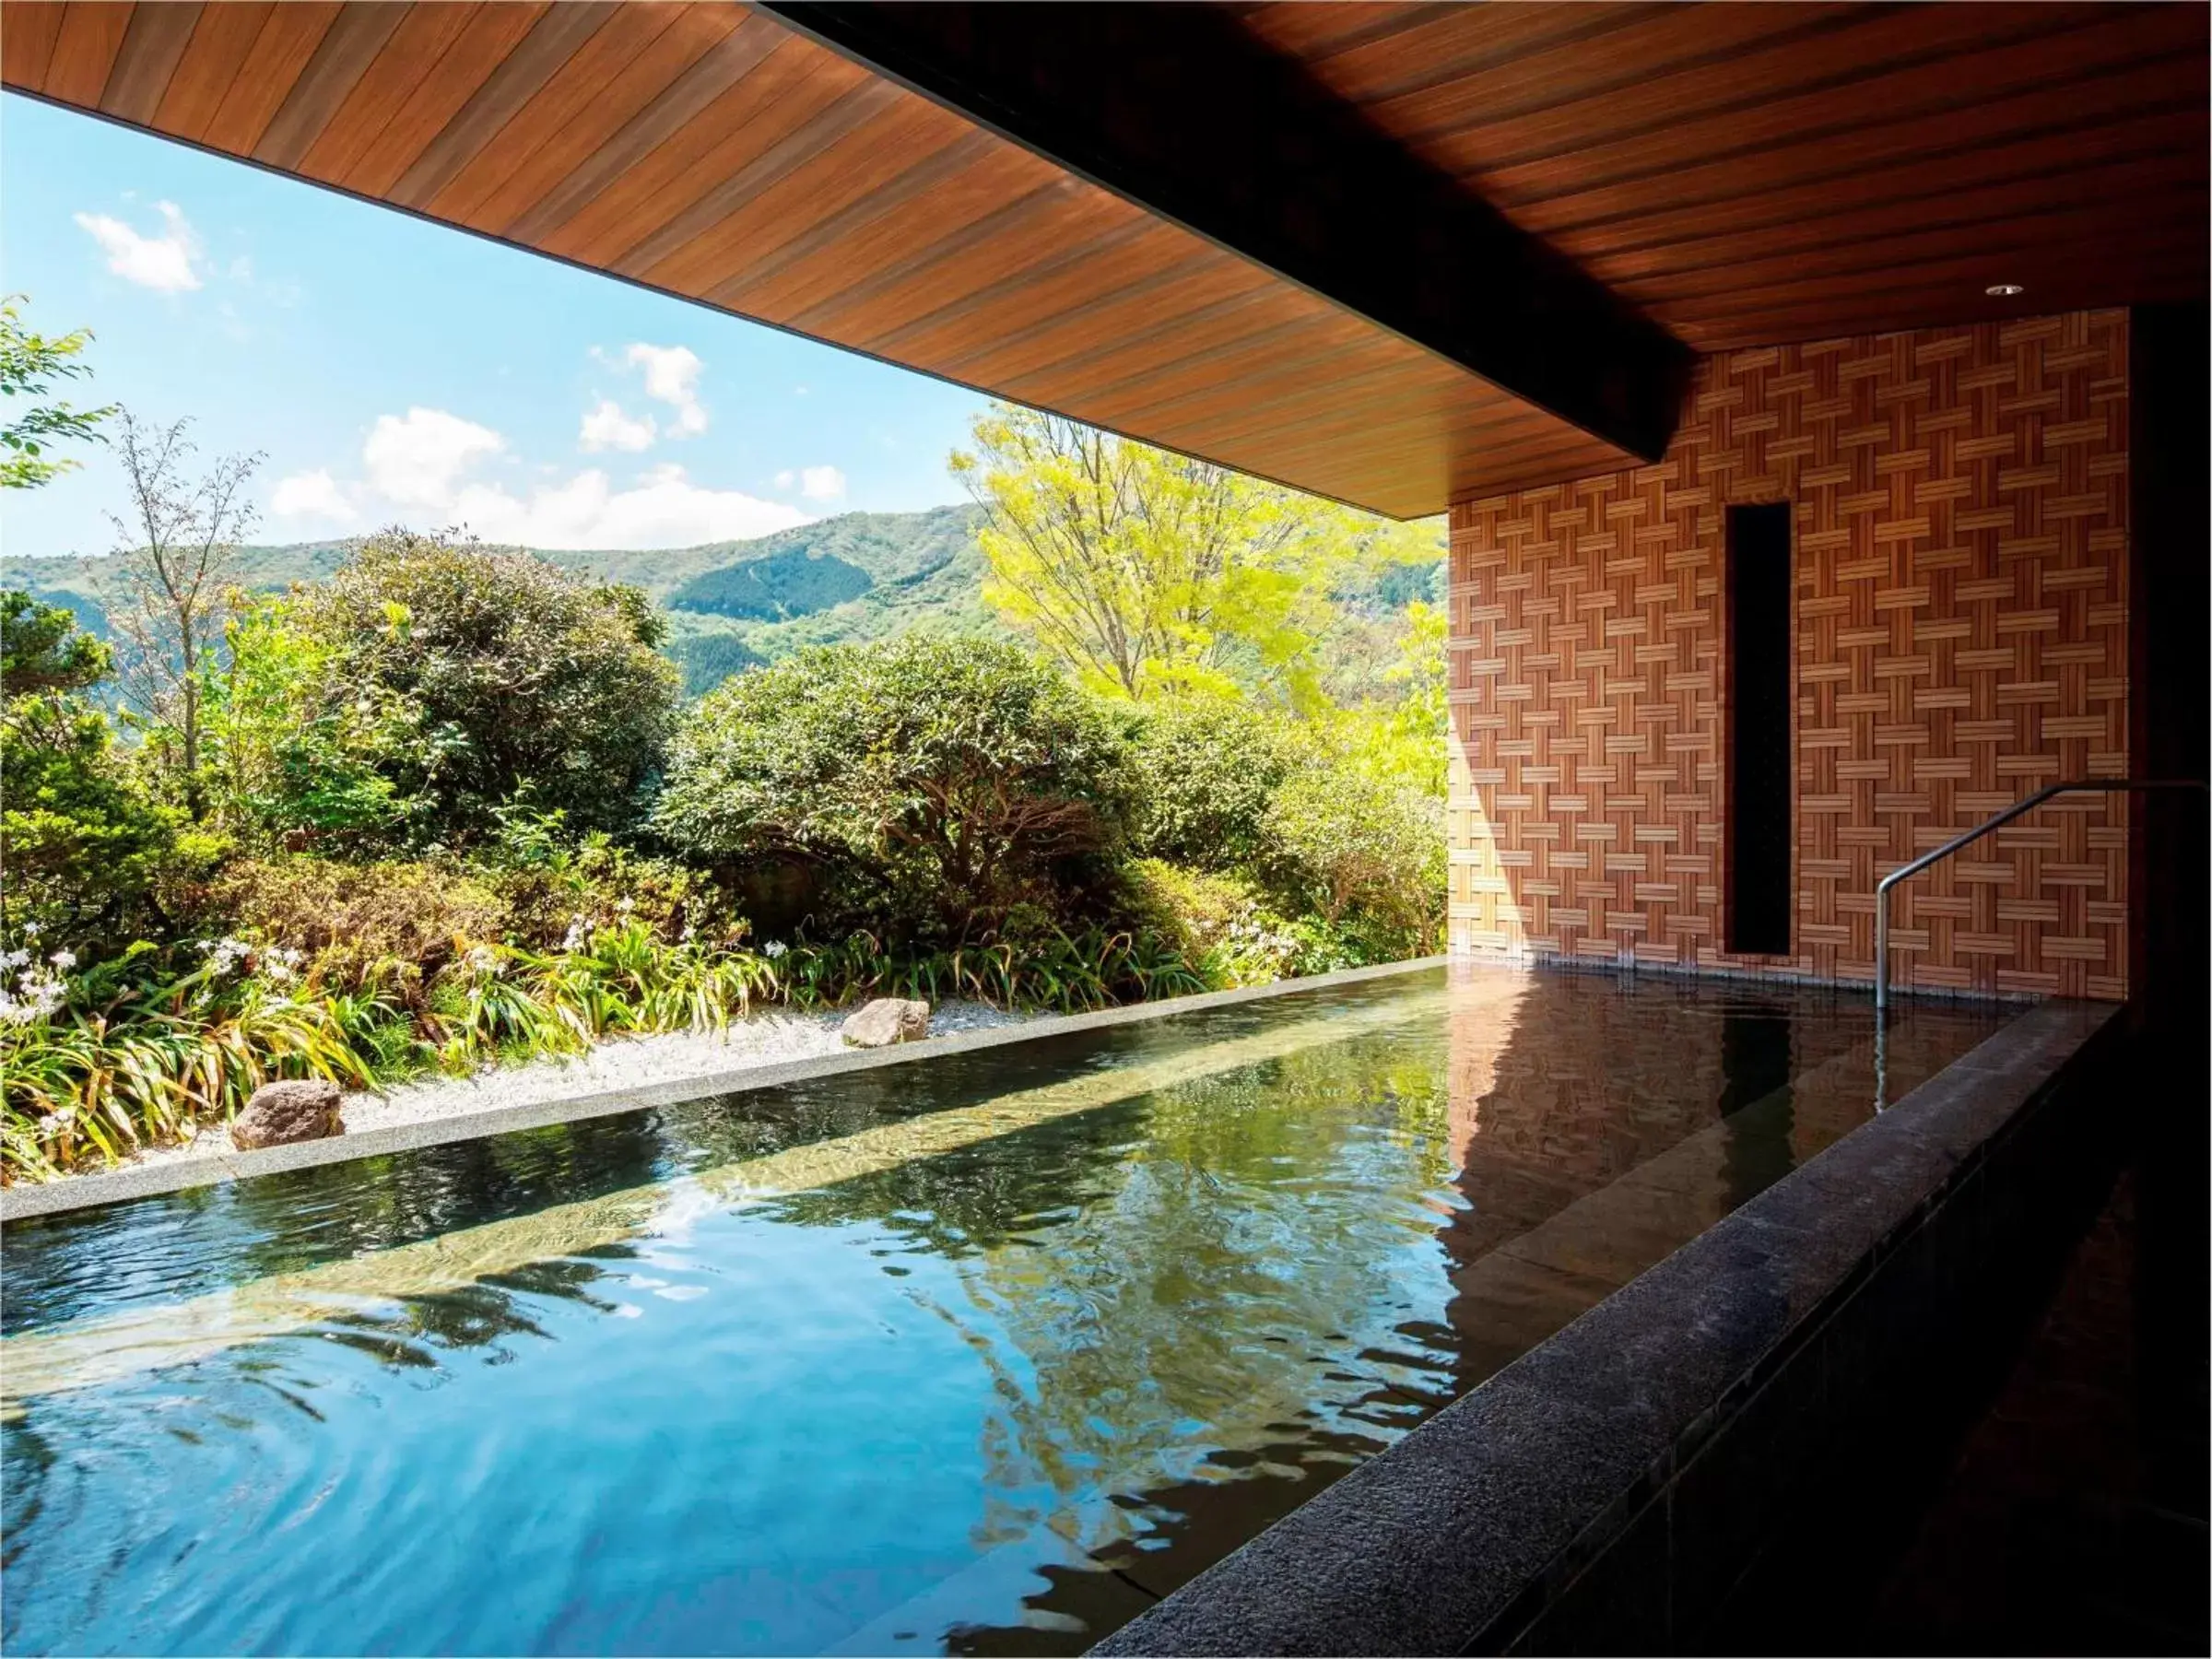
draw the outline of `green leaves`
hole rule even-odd
[[[1330,594],[1348,575],[1436,557],[1434,535],[1053,416],[996,404],[973,421],[974,453],[955,453],[951,468],[988,514],[978,536],[990,566],[984,599],[1088,688],[1140,700],[1175,693],[1254,694],[1300,710],[1322,709],[1325,645],[1337,621]]]
[[[93,336],[86,329],[53,338],[24,330],[21,321],[22,294],[0,298],[0,395],[11,400],[0,429],[0,488],[33,488],[80,465],[73,458],[48,459],[45,447],[54,441],[100,441],[99,424],[115,412],[112,406],[80,411],[65,402],[28,403],[47,394],[57,381],[89,377],[91,366],[77,359]],[[17,398],[28,402],[27,407],[13,403]]]
[[[316,655],[324,709],[370,700],[361,742],[333,735],[387,782],[392,802],[413,803],[402,816],[408,841],[467,845],[497,831],[499,808],[526,790],[538,809],[561,812],[575,830],[628,829],[657,776],[675,711],[677,670],[654,651],[664,621],[638,590],[582,579],[529,555],[393,529],[368,539],[324,586],[298,590],[282,618]]]
[[[852,918],[877,917],[907,929],[931,923],[957,940],[992,927],[1028,889],[1052,887],[1054,863],[1096,853],[1114,839],[1124,812],[1123,745],[1113,724],[1083,694],[1018,649],[995,642],[911,637],[881,644],[820,648],[740,676],[703,700],[681,726],[654,822],[659,832],[685,853],[711,861],[783,853],[823,863],[840,873]]]

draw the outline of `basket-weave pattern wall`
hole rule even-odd
[[[2127,320],[2123,311],[1736,352],[1707,359],[1669,456],[1644,468],[1464,504],[1452,512],[1452,947],[1458,953],[1509,951],[1856,979],[1871,974],[1874,883],[1882,873],[2046,782],[2126,770]],[[2081,796],[2055,804],[1909,885],[1898,907],[1892,970],[1899,982],[1942,988],[2117,998],[2125,995],[2125,802]],[[1793,956],[1745,959],[1724,952],[1724,623],[1721,576],[1726,505],[1782,500],[1795,503],[1795,944]]]

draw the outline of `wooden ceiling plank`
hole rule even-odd
[[[1271,319],[1247,319],[1255,325],[1198,335],[1172,351],[1162,351],[1137,365],[1125,359],[1114,365],[1114,378],[1088,383],[1082,394],[1092,408],[1113,411],[1113,424],[1125,427],[1139,413],[1171,407],[1182,396],[1197,394],[1228,380],[1244,387],[1261,385],[1267,377],[1281,373],[1315,373],[1347,353],[1357,355],[1372,337],[1371,330],[1347,333],[1330,329],[1328,317],[1302,308]]]
[[[1685,117],[1743,97],[1765,65],[1809,76],[1818,65],[1874,64],[1908,47],[1913,31],[1894,26],[1900,15],[1860,5],[1748,5],[1671,7],[1594,39],[1568,39],[1555,48],[1508,59],[1480,72],[1451,78],[1405,96],[1379,100],[1359,97],[1370,115],[1403,142],[1435,156],[1439,143],[1452,139],[1486,157],[1512,158],[1519,148],[1545,145],[1557,128],[1596,122],[1603,129],[1640,125],[1675,102]],[[1671,100],[1658,91],[1663,86],[1676,88]]]
[[[201,143],[234,155],[252,156],[341,13],[340,0],[287,0],[269,7],[243,61],[217,91],[217,105],[196,135]]]
[[[1682,167],[1741,157],[1747,171],[1773,164],[1776,149],[1811,147],[1862,133],[1875,112],[1885,124],[1946,112],[1971,115],[1994,99],[2044,88],[2055,93],[2097,73],[2178,50],[2200,20],[2165,16],[2196,8],[2153,6],[2147,13],[2113,7],[2107,21],[2083,21],[1972,55],[1971,70],[1954,55],[1843,85],[1767,100],[1615,141],[1594,144],[1553,159],[1500,167],[1483,165],[1468,148],[1466,175],[1477,189],[1510,212],[1519,203],[1571,189],[1662,179]],[[1950,13],[1974,13],[1978,6],[1924,8]]]
[[[800,124],[784,129],[772,144],[662,230],[613,262],[613,267],[701,294],[754,259],[770,257],[818,215],[835,214],[901,175],[917,154],[925,159],[966,135],[963,127],[882,82],[857,86]]]
[[[8,84],[34,91],[42,90],[62,27],[65,8],[62,0],[11,0],[5,9],[5,27],[0,27],[0,75]]]
[[[1289,426],[1300,427],[1302,439],[1320,445],[1346,442],[1367,431],[1389,434],[1387,441],[1409,441],[1412,429],[1426,431],[1450,447],[1516,442],[1542,432],[1571,434],[1579,441],[1599,442],[1562,422],[1531,410],[1509,394],[1462,376],[1441,382],[1423,375],[1397,350],[1387,350],[1371,339],[1355,346],[1344,359],[1352,366],[1332,373],[1324,387],[1308,381],[1302,399],[1292,387],[1282,395],[1222,411],[1195,402],[1156,417],[1165,425],[1190,426],[1221,433],[1222,441],[1237,441]]]
[[[734,215],[742,214],[768,189],[839,141],[902,104],[894,88],[866,78],[839,87],[810,76],[747,122],[720,149],[709,188],[647,230],[639,240],[604,261],[606,266],[656,281],[674,281],[688,292],[689,283],[681,276],[646,275],[692,248],[692,262],[716,258],[716,245],[710,240]],[[849,157],[895,166],[895,159],[854,147]],[[919,113],[908,108],[910,120]]]
[[[509,234],[519,217],[539,206],[619,132],[677,83],[746,21],[748,14],[731,8],[627,4],[488,147],[432,199],[429,210],[495,234]]]
[[[1555,245],[1609,273],[1638,274],[1675,263],[1715,264],[1796,246],[1815,246],[1856,234],[1877,234],[1926,223],[1932,214],[1978,214],[1990,200],[2030,201],[2044,180],[2070,179],[2093,169],[2136,166],[2171,156],[2203,156],[2207,125],[2205,109],[2194,100],[2185,108],[2151,109],[2136,115],[1928,157],[1913,164],[1859,170],[1847,176],[1748,195],[1735,203],[1706,205],[1552,235]]]
[[[1300,295],[1295,298],[1268,288],[1236,305],[1211,307],[1162,322],[1146,339],[1144,354],[1097,352],[1089,368],[1057,363],[1052,368],[1045,395],[1078,399],[1095,407],[1113,399],[1168,393],[1188,379],[1233,374],[1236,366],[1302,358],[1345,337],[1342,314]],[[1003,383],[1011,394],[1030,400],[1037,395],[1034,377],[1018,377]]]
[[[1820,247],[1617,277],[1618,286],[1646,306],[1666,307],[1703,297],[1768,292],[1783,283],[1910,268],[1929,261],[1959,257],[1964,249],[1982,256],[2092,244],[2108,249],[2141,229],[2146,200],[2161,202],[2161,217],[2199,216],[2206,199],[2204,186],[2175,182],[2169,163],[2160,188],[2151,189],[2142,169],[2099,170],[2068,193],[2042,187],[2043,201],[1999,207],[1983,217],[1923,229],[1847,238]]]
[[[829,330],[868,342],[870,351],[895,352],[900,343],[973,317],[978,308],[992,307],[994,325],[1031,322],[1034,313],[1017,316],[1015,306],[1086,257],[1106,257],[1139,239],[1151,222],[1132,210],[1121,223],[1082,240],[1088,194],[1081,182],[1049,170],[1042,180],[1014,188],[986,214],[924,244],[895,271],[884,267],[854,274],[837,293],[794,312],[790,324],[813,332]],[[890,297],[898,318],[890,335],[877,334],[852,319],[856,311]],[[1069,227],[1065,237],[1052,236],[1047,221]],[[1060,300],[1041,301],[1043,311],[1056,310]]]
[[[1685,321],[1684,329],[1712,342],[1712,350],[1902,332],[1898,317],[1912,316],[1913,328],[1969,325],[2005,317],[2047,314],[2112,303],[2113,287],[2109,260],[2094,258],[2045,271],[2035,295],[2002,301],[1983,297],[1974,287],[1975,272],[1927,275],[1901,283],[1862,284],[1842,294],[1823,299],[1758,302]],[[2138,292],[2119,298],[2122,304],[2171,297],[2150,277],[2177,274],[2188,276],[2201,292],[2204,265],[2201,240],[2190,231],[2175,231],[2145,242],[2139,268],[2147,276],[2130,280]]]
[[[319,36],[311,57],[253,147],[253,158],[265,165],[293,171],[367,73],[386,41],[404,21],[407,8],[373,0],[348,0]]]
[[[1343,0],[1342,4],[1317,6],[1307,0],[1290,0],[1286,4],[1230,5],[1243,26],[1278,50],[1304,59],[1324,61],[1331,55],[1432,22],[1439,15],[1465,9],[1457,4],[1406,4],[1402,0]]]
[[[194,0],[172,0],[169,3],[141,5],[133,9],[124,38],[101,94],[100,111],[117,119],[143,125],[152,121],[199,20],[203,7]]]
[[[1117,335],[1143,338],[1149,352],[1163,330],[1237,312],[1281,294],[1262,273],[1218,252],[1213,259],[1197,259],[1175,282],[1099,292],[1091,301],[1015,340],[983,335],[946,359],[941,372],[1001,383],[1011,378],[1069,371],[1112,359]]]
[[[202,139],[228,91],[244,65],[275,8],[274,0],[231,0],[202,6],[189,41],[148,124],[165,133],[196,141]]]
[[[1780,311],[1853,302],[1874,294],[1910,291],[1940,295],[1956,291],[1961,310],[1970,310],[1983,300],[1986,284],[2027,276],[2031,291],[2041,273],[2109,264],[2108,241],[2041,249],[2042,258],[2031,265],[2024,252],[2037,245],[2025,238],[2022,246],[1952,253],[1882,266],[1873,271],[1818,276],[1764,284],[1746,294],[1725,292],[1689,297],[1668,303],[1668,311],[1687,323],[1725,320],[1760,310]],[[2203,241],[2202,232],[2194,224],[2135,233],[2135,246],[2145,251]],[[2194,218],[2200,226],[2205,217],[2201,196]]]
[[[748,14],[739,28],[700,57],[510,227],[509,235],[563,255],[594,264],[627,247],[712,187],[722,159],[717,150],[776,100],[806,88],[811,77],[783,29]]]
[[[1752,157],[1734,156],[1677,169],[1663,178],[1573,189],[1510,209],[1524,226],[1547,236],[1563,235],[1587,224],[1655,223],[1670,213],[1695,224],[1704,213],[1714,229],[1771,221],[1763,198],[1771,191],[1798,189],[1895,167],[1914,167],[1928,160],[2044,134],[2065,121],[2119,112],[2164,93],[2193,73],[2186,62],[2161,57],[2066,88],[2059,97],[2040,87],[1962,107],[1877,123],[1817,141],[1771,146]]]
[[[369,105],[376,91],[367,80],[355,96],[363,104],[354,122],[365,138],[346,160],[337,137],[326,135],[328,177],[342,187],[380,199],[389,199],[392,189],[467,104],[479,94],[546,14],[551,0],[492,0],[465,14],[442,42],[429,31],[418,41],[404,29],[395,33],[383,53],[393,74],[388,117],[383,104]],[[407,78],[399,80],[403,66],[418,50],[425,63]]]
[[[135,8],[126,0],[71,0],[65,7],[41,89],[49,97],[88,110],[97,110]]]
[[[1427,8],[1430,16],[1403,27],[1319,53],[1299,49],[1264,17],[1255,32],[1301,59],[1335,91],[1365,108],[1389,105],[1441,85],[1482,76],[1568,46],[1581,46],[1587,53],[1602,51],[1627,31],[1651,21],[1678,17],[1682,8],[1665,0],[1634,0],[1625,5],[1594,0],[1591,4],[1483,6],[1450,5]],[[1287,10],[1326,9],[1303,5]]]
[[[705,297],[717,304],[788,322],[796,314],[848,289],[859,273],[890,277],[894,285],[927,255],[933,238],[955,237],[1010,199],[1021,199],[1038,183],[1035,159],[1018,155],[993,135],[971,129],[943,147],[915,158],[912,165],[862,198],[830,213],[764,257],[749,260],[735,276],[706,290]]]
[[[472,94],[386,193],[389,201],[420,210],[497,137],[589,41],[620,14],[617,0],[571,0],[548,7],[476,92]]]

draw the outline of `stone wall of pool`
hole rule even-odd
[[[134,1166],[59,1181],[0,1188],[0,1223],[76,1210],[171,1192],[520,1131],[919,1061],[946,1053],[971,1052],[1428,971],[1443,965],[1447,959],[1437,956],[1277,982],[1266,985],[1193,995],[975,1030],[896,1045],[698,1077],[653,1087],[594,1093],[399,1125],[220,1157]]]
[[[1848,1651],[1850,1609],[1975,1408],[2114,1169],[2120,1112],[2097,1088],[2123,1017],[2110,1007],[2053,1002],[2033,1008],[1951,1066],[1098,1646],[1109,1654],[1297,1654]]]

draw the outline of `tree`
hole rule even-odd
[[[324,585],[295,591],[291,620],[320,651],[324,698],[376,704],[409,722],[404,740],[382,745],[374,763],[400,798],[420,798],[417,832],[465,845],[498,830],[500,810],[520,796],[579,830],[624,830],[633,826],[658,775],[676,708],[677,669],[656,652],[665,623],[640,590],[577,576],[530,555],[393,528],[365,541]],[[374,706],[362,716],[371,723],[383,717]]]
[[[1446,880],[1446,847],[1441,802],[1340,762],[1316,760],[1291,772],[1275,793],[1267,818],[1274,884],[1291,902],[1333,926],[1363,920],[1394,936],[1386,943],[1421,948],[1434,944],[1443,919]]]
[[[41,604],[22,591],[0,591],[0,691],[11,706],[19,700],[83,691],[105,678],[112,669],[112,652],[103,642],[80,629],[74,616],[66,608]]]
[[[211,816],[221,828],[252,846],[312,844],[324,852],[377,851],[405,840],[410,821],[429,810],[430,803],[402,794],[386,762],[413,751],[421,742],[420,710],[374,681],[349,683],[334,647],[300,627],[296,600],[265,595],[238,597],[229,608],[220,667],[208,675],[203,710]]]
[[[885,642],[818,648],[736,677],[701,701],[680,729],[655,823],[677,848],[710,859],[794,854],[857,878],[863,900],[888,905],[894,920],[933,926],[957,941],[997,926],[1018,901],[1050,890],[1055,863],[1098,851],[1113,840],[1123,812],[1122,741],[1112,723],[1084,694],[1016,646],[991,641],[911,636]]]
[[[0,594],[0,862],[10,920],[34,919],[63,930],[96,918],[112,919],[145,894],[175,837],[175,815],[149,802],[115,755],[108,717],[83,696],[108,676],[112,660],[104,644],[78,631],[69,612],[11,591]]]
[[[955,453],[950,465],[988,515],[978,536],[990,566],[984,597],[1009,622],[1092,688],[1139,700],[1166,690],[1256,688],[1300,707],[1320,700],[1320,642],[1330,626],[1330,589],[1345,571],[1359,564],[1434,557],[1423,534],[1186,457],[1109,435],[1059,417],[996,404],[973,421],[976,453]]]
[[[80,465],[75,458],[48,458],[47,448],[57,441],[100,441],[99,424],[115,412],[112,406],[79,411],[66,402],[29,402],[48,395],[56,381],[88,378],[90,365],[76,360],[94,336],[83,328],[54,339],[24,330],[21,321],[21,294],[0,297],[0,394],[11,399],[0,437],[0,488],[32,488]]]
[[[1226,872],[1250,865],[1265,850],[1268,810],[1275,791],[1298,762],[1301,742],[1293,723],[1278,713],[1226,699],[1189,696],[1158,699],[1146,705],[1132,743],[1133,842],[1141,854],[1199,869]]]
[[[132,495],[129,516],[112,515],[124,601],[111,610],[112,623],[126,643],[121,674],[127,700],[155,732],[153,750],[172,775],[175,791],[194,820],[204,817],[206,799],[201,754],[206,682],[226,624],[229,582],[241,539],[256,517],[242,490],[262,460],[260,454],[226,456],[197,479],[187,478],[184,470],[195,448],[188,440],[189,418],[159,428],[143,424],[126,409],[119,415],[119,454]]]

